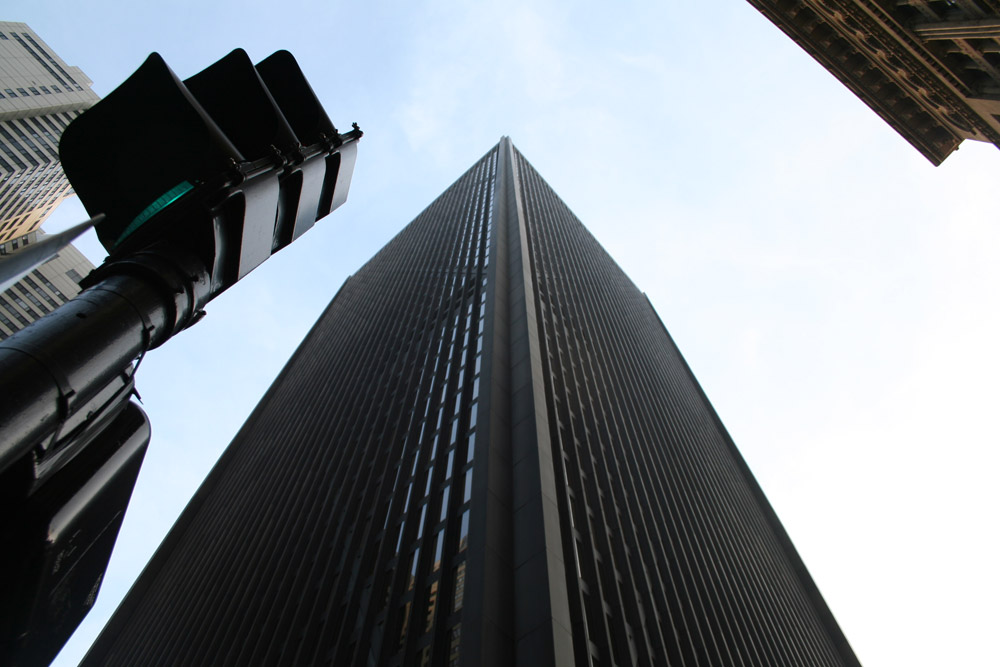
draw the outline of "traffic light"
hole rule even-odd
[[[73,300],[0,343],[0,461],[0,566],[10,583],[0,599],[0,665],[43,664],[52,658],[94,603],[149,441],[149,422],[132,400],[138,359],[199,319],[206,304],[347,199],[361,129],[338,133],[291,55],[281,50],[255,66],[241,49],[236,51],[182,82],[155,52],[124,84],[70,123],[59,142],[62,165],[88,212],[109,258],[81,283],[86,289]]]
[[[162,240],[181,245],[194,251],[210,271],[211,299],[300,235],[346,199],[356,153],[357,128],[342,135],[333,126],[291,54],[281,50],[255,66],[242,49],[237,49],[196,75],[181,81],[155,52],[130,78],[68,126],[60,143],[60,158],[68,177],[89,213],[107,216],[97,227],[98,237],[114,261]]]

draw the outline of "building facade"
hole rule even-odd
[[[70,121],[100,99],[90,90],[91,80],[77,68],[68,65],[54,53],[42,39],[24,23],[0,22],[0,260],[39,240],[41,223],[62,201],[73,194],[59,162],[58,141]],[[73,246],[66,246],[55,259],[47,262],[0,295],[0,341],[79,294],[78,281],[95,267]]]
[[[10,242],[36,230],[61,201],[73,193],[59,165],[58,144],[62,132],[71,120],[98,101],[98,96],[90,90],[91,82],[79,68],[67,65],[24,23],[0,22],[0,168],[2,175],[0,186],[0,254],[11,250]]]
[[[76,248],[71,244],[62,248],[57,255],[36,268],[0,294],[0,341],[5,339],[34,321],[51,312],[80,293],[79,281],[94,269],[94,265]],[[39,230],[31,232],[16,240],[19,247],[11,250],[8,254],[16,252],[25,246],[43,239],[45,234]]]
[[[346,281],[193,498],[82,663],[86,665],[184,664],[475,665],[858,665],[857,660],[760,489],[649,302],[506,137]]]
[[[1000,2],[996,0],[748,0],[754,6],[841,81],[935,165],[939,165],[966,138],[1000,145]]]

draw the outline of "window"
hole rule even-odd
[[[412,590],[415,582],[419,559],[420,548],[418,546],[410,556],[410,564],[407,590]]]
[[[17,331],[17,327],[7,316],[0,312],[0,323],[2,323],[6,326],[13,331]]]
[[[468,548],[468,540],[469,524],[470,510],[468,509],[462,514],[461,521],[460,531],[459,552],[461,552]]]
[[[449,642],[448,667],[456,667],[459,663],[460,631],[460,624],[456,624],[449,632]]]
[[[403,608],[400,620],[400,629],[398,645],[398,649],[404,648],[409,618],[412,602],[406,602]]]
[[[27,326],[30,322],[18,311],[14,308],[5,302],[0,301],[0,305],[23,326]]]
[[[427,599],[427,611],[424,632],[428,632],[432,629],[436,610],[439,582],[435,581],[429,587]]]
[[[427,511],[427,506],[426,504],[421,507],[421,512],[418,524],[418,531],[416,537],[418,540],[423,536],[424,527]],[[414,562],[414,573],[415,575],[416,562]]]
[[[33,294],[23,285],[17,283],[16,287],[35,307],[43,313],[48,313],[52,311],[48,308]]]
[[[33,87],[28,86],[30,91],[33,95],[40,96],[41,94],[39,90]]]
[[[29,95],[25,89],[20,87],[16,89],[20,95],[24,97],[26,97]]]
[[[446,480],[451,478],[453,469],[455,450],[453,448],[448,454],[445,477]]]
[[[453,570],[454,590],[452,611],[456,612],[462,609],[464,601],[464,589],[466,565],[463,561]]]
[[[3,89],[6,94],[6,95],[13,98],[17,97],[17,96],[13,90],[8,88],[9,89]]]
[[[408,512],[410,504],[413,486],[413,482],[411,478],[408,488],[406,498],[404,505],[403,512],[405,514]]]
[[[434,556],[434,561],[432,567],[432,572],[437,572],[441,566],[443,547],[443,531],[439,531],[436,535],[436,540]]]
[[[471,498],[472,486],[472,480],[473,474],[471,469],[465,474],[465,483],[463,499],[462,503],[469,502]]]
[[[66,273],[67,277],[69,277],[73,282],[78,284],[82,278],[76,270],[71,268]]]
[[[44,94],[51,94],[51,91],[45,86],[41,86],[40,88]]]
[[[449,486],[445,486],[442,492],[440,514],[439,521],[442,521],[446,518],[448,509],[448,505],[450,494],[450,484]]]
[[[65,295],[60,292],[38,269],[32,271],[32,274],[50,290],[51,290],[56,297],[64,301],[64,302],[68,300]]]
[[[34,310],[30,308],[26,302],[18,296],[9,288],[5,293],[6,296],[11,299],[27,313],[34,318],[38,319],[39,315]]]
[[[475,432],[470,433],[468,438],[467,455],[466,463],[472,463],[474,458],[475,446]]]

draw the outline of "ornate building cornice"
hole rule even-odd
[[[748,0],[754,6],[839,79],[934,164],[940,164],[966,137],[1000,145],[1000,97],[994,102],[989,94],[977,89],[977,81],[983,79],[988,87],[1000,72],[992,67],[1000,42],[994,50],[991,45],[989,7],[967,0],[951,14],[942,16],[924,0],[890,4],[873,0]],[[932,19],[938,19],[929,39],[922,39],[915,27]],[[943,33],[939,24],[951,20],[976,25]]]

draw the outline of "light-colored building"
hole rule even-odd
[[[68,65],[25,23],[0,22],[0,260],[39,240],[44,235],[39,227],[58,204],[73,193],[59,163],[58,144],[62,132],[72,119],[100,99],[90,88],[92,81],[78,68]],[[67,246],[55,257],[0,294],[0,341],[80,293],[78,281],[93,269],[93,265],[73,246]]]
[[[95,267],[74,245],[67,245],[53,258],[31,272],[12,286],[0,293],[0,341],[4,339],[76,296],[80,292],[79,281]],[[43,239],[45,233],[39,230],[25,236],[20,240],[30,244]]]
[[[13,250],[12,242],[38,229],[43,221],[72,190],[59,165],[58,142],[62,132],[71,120],[98,101],[99,97],[90,89],[91,81],[79,68],[68,65],[24,23],[0,22],[0,173],[0,255]]]

